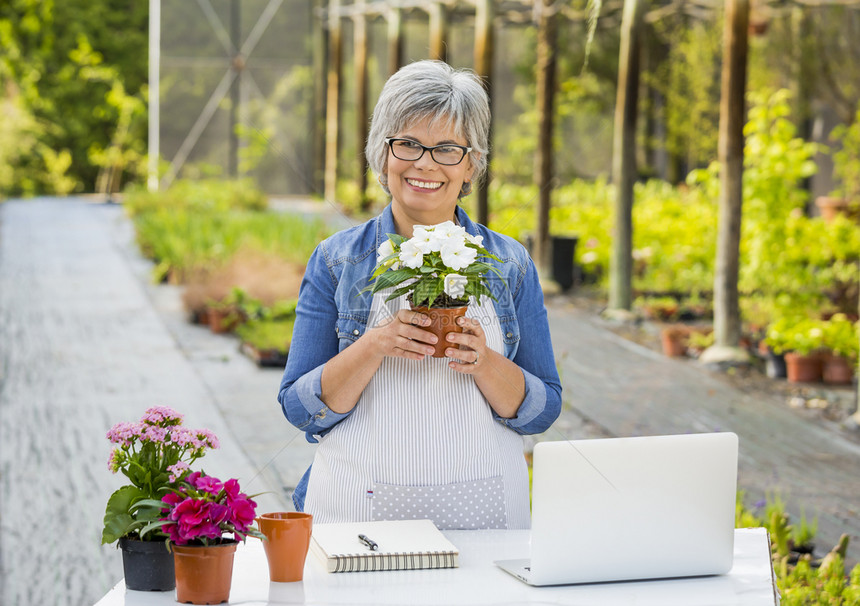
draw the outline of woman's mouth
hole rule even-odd
[[[436,190],[442,186],[442,182],[433,182],[407,178],[406,182],[413,187],[420,189],[429,190]]]

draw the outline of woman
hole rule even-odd
[[[292,495],[297,510],[313,513],[317,522],[430,518],[441,528],[527,528],[530,524],[528,480],[521,435],[544,432],[559,415],[561,389],[555,365],[544,304],[535,267],[521,244],[472,222],[457,202],[486,169],[490,114],[487,96],[478,78],[470,72],[455,70],[441,62],[421,61],[402,68],[385,84],[373,114],[366,150],[368,162],[392,201],[378,217],[323,240],[311,256],[301,288],[291,348],[278,398],[288,419],[319,445],[312,465]],[[414,225],[434,225],[447,221],[458,223],[503,261],[496,266],[505,278],[490,285],[498,300],[473,301],[462,323],[463,333],[448,336],[447,358],[431,358],[435,337],[427,330],[428,316],[410,310],[404,298],[385,303],[385,291],[372,295],[365,290],[377,260],[377,250],[391,232],[411,238]]]

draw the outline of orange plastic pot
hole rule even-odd
[[[423,328],[431,332],[437,336],[438,340],[432,357],[439,358],[446,358],[445,349],[453,345],[446,340],[447,334],[453,332],[462,332],[462,327],[457,324],[457,318],[465,316],[468,306],[454,308],[420,307],[413,307],[412,310],[426,315],[430,318],[431,324]]]
[[[266,538],[263,543],[268,562],[270,581],[275,582],[294,582],[302,580],[305,561],[309,546],[312,530],[312,515],[307,513],[293,512],[276,512],[263,514],[256,518],[259,528]]]
[[[233,562],[238,541],[231,541],[220,545],[200,546],[185,546],[173,545],[176,582],[176,601],[181,603],[202,604],[219,604],[228,601],[231,587]]]

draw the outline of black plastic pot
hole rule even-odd
[[[567,290],[573,286],[575,282],[575,253],[578,237],[550,236],[551,245],[552,275],[553,280],[558,283],[562,290]]]
[[[787,369],[784,355],[780,354],[775,354],[769,347],[764,355],[766,375],[770,378],[787,378]]]
[[[174,557],[172,552],[168,550],[166,542],[162,540],[154,541],[144,541],[121,538],[119,543],[123,556],[123,566],[125,578],[125,584],[128,589],[142,591],[172,591],[175,587]]]

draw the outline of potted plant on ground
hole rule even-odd
[[[386,289],[395,289],[387,296],[386,302],[406,295],[412,309],[428,315],[432,323],[427,329],[439,337],[433,357],[445,357],[447,333],[461,331],[455,320],[465,314],[468,306],[472,301],[479,302],[483,295],[496,300],[488,286],[487,273],[491,271],[501,277],[499,270],[487,261],[500,259],[482,246],[483,236],[472,236],[462,227],[448,221],[434,226],[415,226],[412,239],[395,234],[388,234],[388,239],[381,244],[377,253],[377,265],[370,278],[374,283],[366,289],[376,293]]]
[[[230,479],[224,482],[215,477],[196,472],[187,475],[179,485],[159,500],[144,501],[138,506],[159,509],[160,519],[147,525],[140,533],[145,536],[152,532],[166,533],[174,554],[176,585],[176,598],[179,603],[212,604],[228,601],[231,586],[233,557],[239,540],[245,541],[246,536],[265,537],[251,525],[255,522],[256,504],[251,497],[241,491],[237,479]]]
[[[135,590],[169,591],[174,587],[173,558],[166,546],[167,535],[157,532],[142,537],[142,529],[160,518],[160,508],[144,503],[163,498],[189,472],[191,464],[204,455],[206,450],[219,447],[218,439],[211,431],[203,429],[193,430],[182,426],[182,415],[167,407],[152,407],[147,409],[138,423],[121,422],[115,425],[107,432],[107,437],[115,446],[110,453],[108,465],[113,474],[121,471],[131,483],[116,490],[108,500],[105,513],[102,543],[107,544],[118,541],[122,551],[126,587]]]
[[[837,384],[851,384],[858,359],[858,350],[860,350],[860,323],[850,321],[845,314],[838,313],[831,317],[824,325],[824,345],[830,352],[824,357],[823,368],[823,378],[826,383]]]
[[[672,324],[663,327],[660,332],[663,352],[666,356],[673,357],[681,357],[686,355],[688,343],[691,331],[689,326],[682,324]]]
[[[783,353],[785,357],[787,376],[789,382],[819,382],[822,378],[822,357],[824,345],[823,323],[821,321],[802,317],[785,316],[778,319],[768,327],[766,339],[768,345],[778,354]]]

